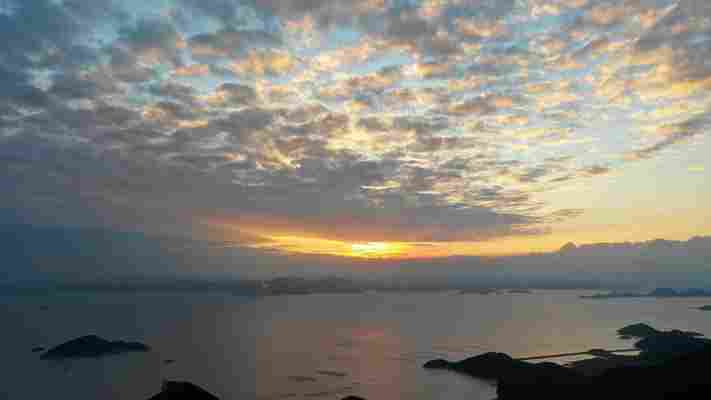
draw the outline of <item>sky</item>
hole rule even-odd
[[[681,240],[711,234],[711,142],[706,132],[711,122],[711,3],[703,0],[95,0],[0,0],[0,214],[15,221],[36,225],[90,226],[209,239],[220,246],[291,255],[319,255],[368,259],[402,259],[473,255],[506,255],[557,250],[566,243],[637,242],[659,238]]]

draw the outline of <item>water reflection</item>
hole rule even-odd
[[[390,356],[403,353],[401,338],[389,329],[376,326],[365,326],[311,318],[302,320],[286,319],[271,319],[268,324],[262,325],[263,334],[256,339],[256,390],[259,398],[277,398],[296,393],[310,398],[329,397],[352,394],[365,395],[369,393],[384,398],[400,398],[397,389],[403,385],[400,371],[401,363]]]
[[[158,390],[162,379],[188,379],[225,399],[337,398],[354,393],[370,399],[449,400],[494,398],[493,386],[445,371],[431,371],[420,368],[425,361],[439,357],[458,359],[486,351],[502,351],[517,356],[571,352],[595,348],[617,348],[629,345],[615,336],[615,329],[633,322],[647,322],[658,328],[690,330],[711,334],[711,317],[695,308],[709,299],[615,299],[600,301],[579,299],[580,292],[539,292],[524,296],[490,296],[427,294],[383,294],[284,296],[256,299],[229,296],[185,295],[95,295],[89,300],[84,296],[27,297],[20,299],[0,298],[0,316],[4,330],[0,349],[6,361],[0,365],[0,375],[14,377],[0,386],[0,398],[42,398],[57,395],[78,400],[146,399]],[[130,339],[147,343],[155,350],[151,353],[73,362],[67,368],[42,362],[31,349],[36,346],[49,346],[90,333],[113,339]],[[52,306],[46,311],[39,310],[44,303]],[[163,364],[165,359],[174,359],[175,363]]]

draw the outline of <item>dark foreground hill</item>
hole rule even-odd
[[[172,381],[164,381],[161,392],[151,397],[149,400],[219,400],[219,398],[198,386],[190,382]]]
[[[566,380],[537,380],[531,377],[520,376],[503,379],[498,383],[497,392],[499,400],[526,399],[540,398],[551,399],[638,399],[642,400],[697,399],[707,398],[711,392],[711,381],[708,374],[708,367],[711,363],[711,349],[683,355],[657,365],[612,368],[595,377]]]
[[[433,369],[446,369],[480,378],[497,381],[498,400],[549,399],[641,399],[694,399],[707,398],[711,390],[711,382],[707,370],[711,362],[711,341],[700,337],[698,333],[675,330],[659,331],[645,324],[634,324],[619,330],[618,334],[638,339],[634,346],[641,351],[638,356],[620,356],[599,349],[588,353],[600,355],[595,358],[574,363],[569,366],[563,366],[552,362],[532,363],[515,359],[503,353],[487,353],[454,362],[439,359],[427,362],[423,367]]]

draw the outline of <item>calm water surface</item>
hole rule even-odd
[[[445,293],[384,293],[341,295],[283,296],[258,299],[217,294],[119,294],[0,297],[0,318],[2,322],[0,399],[42,400],[50,396],[78,400],[145,399],[158,391],[162,379],[189,379],[225,399],[338,399],[352,393],[372,400],[493,399],[496,389],[488,383],[444,371],[426,371],[420,365],[434,357],[457,359],[487,351],[500,351],[519,356],[580,351],[596,347],[615,348],[630,347],[631,343],[615,338],[615,329],[635,321],[647,322],[659,328],[696,330],[711,336],[711,313],[693,309],[699,305],[711,304],[711,299],[633,299],[579,300],[580,291],[542,291],[531,294],[482,295]],[[153,352],[58,363],[44,362],[29,350],[36,346],[51,346],[90,332],[111,339],[139,340],[151,345]],[[165,358],[177,361],[165,366]]]

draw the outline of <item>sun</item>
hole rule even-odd
[[[356,257],[363,257],[367,258],[374,257],[383,257],[401,254],[402,250],[399,246],[383,242],[368,242],[366,243],[354,243],[350,245],[352,255]]]

